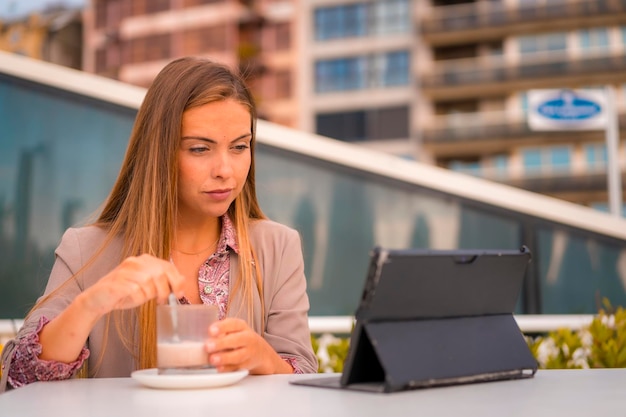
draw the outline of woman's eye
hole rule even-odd
[[[238,151],[243,151],[249,148],[249,145],[245,144],[234,145],[234,149]]]
[[[196,147],[192,147],[188,150],[193,153],[201,153],[209,150],[208,149],[208,148],[204,146],[198,146]]]

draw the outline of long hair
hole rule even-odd
[[[251,220],[264,218],[256,197],[255,174],[256,108],[250,92],[241,77],[225,66],[205,59],[187,57],[175,60],[164,67],[150,86],[137,114],[121,170],[96,224],[109,232],[107,242],[115,236],[121,236],[123,241],[122,258],[146,253],[164,259],[169,259],[174,234],[178,208],[178,152],[181,138],[182,116],[185,110],[221,100],[234,99],[249,109],[252,138],[251,143],[251,164],[243,190],[227,210],[236,230],[239,249],[239,276],[234,278],[234,290],[229,299],[239,291],[248,312],[248,320],[251,325],[255,290],[263,298],[260,271],[248,235],[248,227]],[[121,338],[136,357],[139,369],[154,367],[156,363],[156,340],[155,301],[150,301],[132,312],[131,317],[120,313],[121,320],[137,319],[138,328],[132,332],[133,326],[116,325]]]

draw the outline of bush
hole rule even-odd
[[[613,308],[608,301],[603,300],[604,306],[589,325],[578,330],[563,328],[552,331],[545,335],[533,338],[526,335],[527,342],[531,351],[538,362],[540,369],[575,369],[598,368],[617,368],[626,367],[626,310],[622,307]],[[312,336],[313,346],[319,361],[319,372],[343,372],[343,363],[348,353],[349,337],[338,337],[327,333],[318,337]]]
[[[534,338],[527,338],[531,351],[537,360],[541,369],[575,369],[598,368],[617,368],[626,367],[626,310],[622,307],[613,308],[608,301],[603,300],[604,308],[600,309],[590,325],[575,331],[568,329],[560,329],[550,332],[545,336]]]

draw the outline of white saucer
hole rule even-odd
[[[183,389],[204,388],[219,387],[231,385],[239,381],[248,375],[248,370],[243,370],[232,372],[197,374],[163,375],[158,374],[156,367],[151,369],[139,370],[131,373],[131,377],[147,387],[163,389]]]

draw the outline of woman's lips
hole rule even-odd
[[[230,195],[232,190],[230,189],[222,189],[220,190],[214,190],[206,192],[204,193],[206,194],[211,198],[219,201],[226,200]]]

